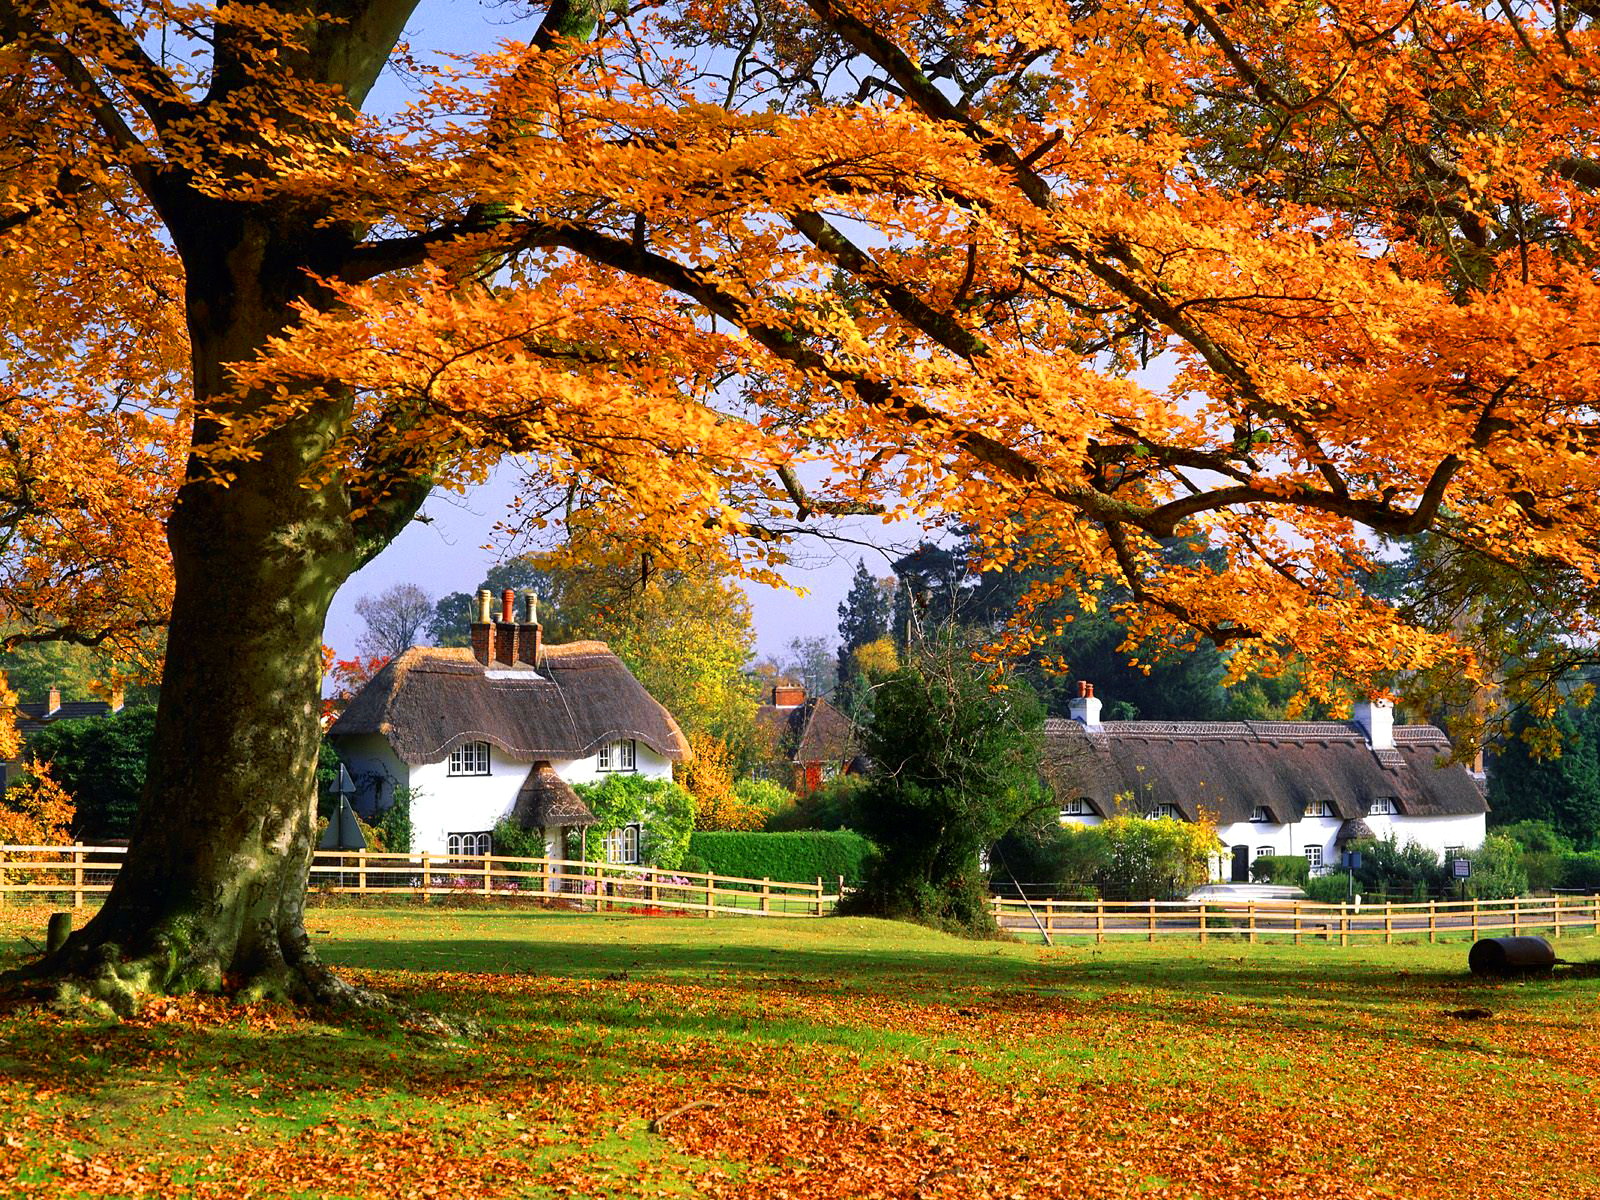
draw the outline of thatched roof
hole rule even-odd
[[[814,697],[794,706],[759,705],[756,712],[757,728],[770,747],[772,757],[800,763],[850,762],[856,755],[854,729],[848,718],[824,698]]]
[[[557,774],[548,761],[541,760],[533,764],[517,795],[511,815],[513,821],[525,829],[553,826],[586,826],[595,824],[597,819],[570,785]]]
[[[437,762],[466,741],[490,741],[512,758],[525,761],[578,759],[591,755],[600,744],[617,739],[637,739],[669,759],[682,762],[689,757],[689,746],[672,716],[643,687],[604,643],[590,641],[544,646],[537,668],[499,665],[485,669],[468,649],[412,647],[385,666],[355,697],[329,731],[332,736],[374,733],[385,735],[397,756],[411,764]]]
[[[1301,820],[1308,801],[1326,802],[1331,815],[1354,820],[1366,815],[1371,801],[1390,797],[1401,815],[1418,816],[1479,813],[1488,810],[1481,789],[1462,765],[1439,765],[1450,748],[1441,730],[1431,726],[1397,727],[1394,750],[1373,751],[1355,722],[1107,722],[1092,731],[1077,721],[1052,719],[1045,724],[1044,772],[1061,799],[1084,798],[1100,816],[1122,811],[1142,813],[1167,804],[1192,821],[1203,810],[1220,824],[1249,821],[1256,807],[1265,808],[1275,824]]]

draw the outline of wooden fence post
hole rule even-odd
[[[1428,909],[1428,939],[1430,944],[1435,943],[1436,939],[1437,902],[1430,899]]]
[[[73,861],[74,892],[73,909],[80,909],[84,907],[84,856],[81,841],[74,841]]]
[[[1349,943],[1350,918],[1349,905],[1343,902],[1339,905],[1341,910],[1340,919],[1340,947],[1347,947]]]
[[[823,882],[821,877],[816,877],[815,916],[820,917],[823,915]]]
[[[1293,917],[1293,945],[1300,945],[1302,938],[1302,927],[1301,902],[1296,900],[1291,902]]]
[[[421,903],[427,903],[429,899],[429,893],[431,886],[431,856],[429,852],[423,852],[421,856],[422,860],[421,887]]]
[[[1147,941],[1151,943],[1155,942],[1156,938],[1156,903],[1152,897],[1148,902]]]
[[[486,855],[483,859],[482,876],[483,874],[483,891],[486,897],[492,894],[492,861],[491,857]]]
[[[365,895],[367,891],[367,878],[368,852],[363,848],[358,854],[358,894]]]
[[[1207,943],[1207,913],[1208,909],[1207,905],[1202,902],[1199,906],[1198,913],[1199,918],[1198,923],[1199,943],[1203,945]]]
[[[1471,917],[1471,933],[1474,941],[1478,940],[1479,934],[1479,900],[1475,897],[1472,902]]]
[[[1095,941],[1100,944],[1104,941],[1105,915],[1104,902],[1103,898],[1097,898],[1096,910]]]
[[[1553,919],[1553,937],[1559,939],[1562,933],[1561,924],[1561,896],[1558,894],[1552,897]]]
[[[1513,936],[1520,936],[1521,930],[1521,910],[1520,897],[1513,897],[1512,914],[1512,928]]]
[[[1394,906],[1392,901],[1386,901],[1384,913],[1384,944],[1392,944],[1393,938],[1393,910]]]
[[[1247,904],[1247,941],[1252,944],[1257,941],[1256,903],[1250,900]]]
[[[771,882],[770,877],[764,877],[760,903],[760,911],[764,914],[770,914],[770,896],[771,892],[770,885]]]

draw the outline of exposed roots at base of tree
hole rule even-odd
[[[357,986],[341,978],[303,945],[292,961],[281,954],[246,974],[225,973],[206,963],[184,963],[169,944],[140,955],[127,956],[114,944],[69,945],[61,950],[0,975],[0,1009],[38,1005],[64,1012],[120,1019],[135,1017],[146,1003],[157,998],[197,993],[226,995],[242,1003],[274,1002],[333,1015],[363,1012],[384,1014],[408,1031],[430,1036],[476,1039],[484,1032],[475,1022],[422,1011],[381,992]]]

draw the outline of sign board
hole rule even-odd
[[[1457,858],[1452,860],[1452,875],[1454,878],[1463,879],[1470,877],[1472,864],[1470,860],[1463,858]]]
[[[1342,859],[1342,864],[1346,870],[1352,871],[1361,870],[1363,863],[1361,851],[1344,851]]]

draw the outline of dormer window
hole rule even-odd
[[[597,752],[597,770],[603,772],[631,772],[636,770],[636,743],[634,739],[623,739],[601,745]]]
[[[1312,800],[1305,804],[1304,813],[1305,817],[1327,817],[1331,815],[1328,802],[1319,800]]]
[[[490,745],[487,741],[467,742],[451,751],[447,771],[448,776],[490,775]]]
[[[1178,820],[1183,819],[1176,805],[1170,804],[1158,804],[1145,814],[1147,819],[1167,819]]]
[[[1251,820],[1255,822],[1259,822],[1268,823],[1272,822],[1272,816],[1266,807],[1257,805],[1253,809]]]
[[[1394,798],[1384,797],[1370,801],[1368,815],[1395,815],[1397,810]]]
[[[1064,823],[1070,819],[1087,815],[1087,804],[1085,798],[1073,798],[1065,801],[1059,811],[1059,819]]]

